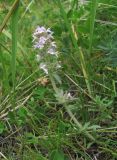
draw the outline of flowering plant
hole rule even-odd
[[[38,26],[33,34],[33,39],[34,47],[38,52],[38,54],[36,56],[37,61],[40,62],[39,68],[43,70],[45,74],[49,76],[50,80],[55,91],[55,96],[58,102],[63,104],[64,103],[69,100],[71,100],[71,96],[70,93],[64,92],[63,90],[56,87],[56,82],[55,84],[54,77],[60,84],[61,82],[61,80],[57,73],[56,75],[55,72],[55,71],[60,68],[61,68],[61,66],[58,60],[58,56],[59,52],[57,50],[56,42],[54,41],[53,32],[49,29],[51,28],[46,29],[46,28],[42,26],[43,27]]]
[[[36,58],[39,63],[40,61],[40,67],[39,65],[40,69],[41,69],[47,74],[49,73],[47,72],[52,72],[52,74],[55,70],[60,68],[61,66],[58,60],[58,53],[56,43],[54,40],[53,33],[50,29],[51,28],[46,29],[46,28],[42,26],[43,27],[38,26],[33,34],[33,38],[34,48],[39,51],[41,51],[37,54]]]
[[[77,120],[74,115],[69,108],[67,104],[68,100],[73,100],[73,97],[72,97],[70,92],[65,92],[61,89],[57,88],[55,81],[53,78],[54,72],[59,68],[61,68],[61,66],[58,60],[58,53],[56,44],[54,40],[53,33],[50,29],[51,28],[46,29],[46,28],[42,26],[41,28],[39,25],[33,34],[33,37],[34,47],[37,51],[41,51],[37,54],[37,61],[40,62],[40,69],[42,69],[49,77],[52,84],[53,88],[55,92],[55,96],[57,101],[61,104],[63,104],[66,109],[66,110],[69,115],[73,120],[78,127],[80,129],[84,128],[82,126]],[[86,135],[90,138],[93,139],[91,135],[87,132],[86,131]]]

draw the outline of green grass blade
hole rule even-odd
[[[91,6],[90,19],[90,31],[89,44],[89,54],[91,54],[92,50],[93,39],[94,31],[95,20],[97,7],[98,5],[98,0],[92,0],[91,2]]]
[[[0,77],[1,75],[0,80],[2,80],[1,86],[2,94],[6,92],[6,87],[8,90],[9,86],[8,83],[8,79],[7,75],[6,68],[3,55],[3,52],[0,47],[0,50],[1,56],[2,68],[0,68]],[[1,66],[0,65],[0,67],[1,67]],[[1,74],[1,72],[2,72],[2,73]]]
[[[16,57],[17,49],[17,45],[18,35],[17,37],[18,31],[18,7],[19,3],[17,3],[17,6],[13,13],[12,18],[12,59],[11,64],[12,78],[13,87],[13,91],[15,91],[15,81],[16,67]]]
[[[20,42],[17,42],[17,46],[19,50],[20,48],[21,53],[24,58],[25,61],[30,68],[32,68],[32,66],[29,60],[28,61],[28,57],[26,53],[26,50],[25,50]],[[12,36],[9,32],[9,31],[4,29],[2,33],[8,38],[12,41]],[[17,57],[17,61],[19,62],[20,65],[22,63],[20,59]],[[18,23],[19,23],[19,22],[18,21]]]

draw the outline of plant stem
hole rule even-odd
[[[16,61],[17,47],[17,41],[18,37],[17,39],[18,35],[17,37],[18,31],[18,9],[19,5],[17,2],[17,6],[14,11],[12,17],[12,56],[11,65],[12,79],[13,91],[13,95],[14,99],[13,97],[14,100],[12,101],[15,101],[15,89],[16,81],[15,77],[16,73]]]
[[[0,34],[1,34],[4,28],[10,17],[14,11],[17,7],[18,4],[20,0],[15,0],[15,1],[12,6],[10,10],[4,19],[4,20],[0,28]]]
[[[90,20],[90,34],[89,47],[89,56],[91,54],[92,50],[93,37],[94,31],[95,20],[97,7],[98,3],[98,0],[91,0],[91,7]]]
[[[80,123],[76,118],[69,108],[68,107],[66,103],[63,104],[67,112],[71,118],[77,126],[79,129],[80,130],[82,130],[83,127]],[[49,74],[50,80],[53,88],[56,94],[57,94],[59,90],[58,89],[54,80],[51,74]],[[95,141],[94,137],[92,135],[86,131],[85,132],[84,134],[90,139],[94,141]]]

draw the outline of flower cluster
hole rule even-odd
[[[52,82],[53,87],[55,91],[55,95],[56,99],[60,104],[64,104],[69,101],[73,100],[73,98],[70,92],[65,92],[61,89],[57,88],[56,83],[54,83],[55,79],[60,85],[62,83],[61,79],[57,73],[54,72],[60,68],[61,68],[60,62],[58,60],[58,53],[56,43],[54,40],[53,33],[50,29],[51,28],[46,29],[46,28],[42,26],[43,27],[38,26],[33,34],[33,38],[34,48],[35,49],[39,52],[38,53],[36,56],[36,60],[40,63],[39,68],[44,71],[44,73],[50,77],[50,81]],[[39,79],[39,82],[41,82],[43,86],[44,85],[47,83],[48,83],[48,79]]]
[[[58,53],[56,44],[54,40],[53,33],[50,29],[51,28],[46,29],[46,28],[42,26],[43,27],[38,26],[33,34],[33,38],[34,48],[38,50],[39,52],[36,57],[38,62],[40,62],[40,69],[42,69],[47,75],[49,71],[50,70],[57,69],[61,67],[58,61]]]

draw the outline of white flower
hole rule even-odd
[[[56,66],[57,69],[61,68],[61,66],[58,62]]]
[[[48,49],[47,53],[51,54],[52,55],[57,55],[57,53],[55,49],[55,48],[52,47]]]
[[[51,46],[55,48],[57,47],[55,42],[51,42]]]
[[[73,98],[70,92],[68,94],[67,92],[66,98],[70,100],[73,99]]]
[[[47,75],[48,73],[47,65],[45,63],[41,63],[40,65],[40,69],[42,69]]]
[[[52,35],[53,33],[50,29],[49,27],[46,31],[48,33]]]

